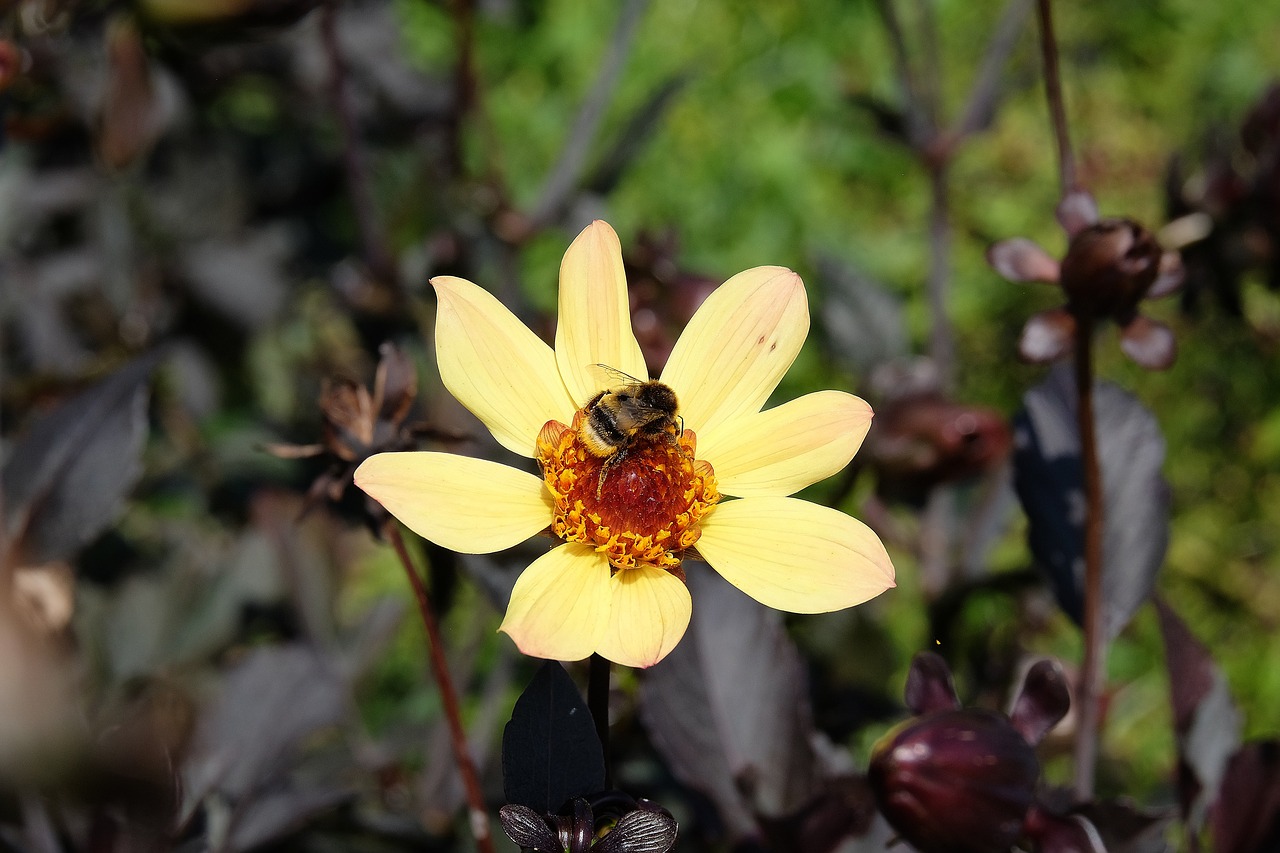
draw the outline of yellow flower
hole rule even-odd
[[[495,462],[439,452],[377,454],[355,472],[355,482],[416,533],[446,548],[465,553],[488,553],[513,546],[547,528],[563,540],[520,574],[501,627],[525,654],[559,660],[578,660],[595,652],[619,664],[646,667],[666,657],[684,634],[693,608],[679,559],[694,542],[699,556],[739,589],[769,607],[800,613],[828,612],[861,603],[894,586],[894,570],[882,543],[868,527],[842,512],[787,496],[846,467],[869,429],[873,413],[865,401],[841,391],[820,391],[764,411],[760,410],[797,355],[810,326],[806,294],[800,276],[782,267],[757,267],[730,278],[707,299],[681,335],[659,380],[677,395],[681,428],[638,442],[599,476],[603,461],[578,440],[588,402],[604,389],[598,364],[644,379],[648,372],[632,331],[619,241],[609,224],[597,221],[580,233],[566,253],[560,269],[559,321],[553,350],[486,291],[465,280],[443,276],[432,281],[439,299],[435,340],[443,384],[509,451],[538,460],[543,477]]]

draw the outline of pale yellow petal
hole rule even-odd
[[[688,589],[682,581],[669,573],[651,566],[618,571],[610,581],[612,592],[610,617],[598,649],[600,655],[618,664],[634,667],[648,667],[663,659],[683,637],[690,620],[692,604]]]
[[[721,493],[736,496],[785,496],[832,475],[846,466],[860,447],[872,421],[872,408],[860,398],[840,391],[828,390],[807,395],[774,408],[734,419],[707,438],[703,432],[698,434],[697,456],[713,465]]]
[[[577,544],[566,544],[557,547],[540,557],[521,573],[514,587],[505,617],[499,629],[512,637],[520,651],[529,656],[566,661],[583,659],[595,651],[606,628],[609,617],[611,594],[609,563],[591,548]]]
[[[555,355],[563,381],[575,403],[580,407],[602,389],[592,365],[603,364],[645,381],[649,378],[642,353],[632,331],[627,287],[618,237],[607,223],[597,220],[582,231],[566,251],[561,265],[559,283],[559,312],[556,336]]]
[[[718,505],[702,524],[702,535],[696,547],[709,564],[731,583],[756,600],[775,609],[801,613],[829,612],[864,602],[895,585],[893,565],[877,535],[865,525],[840,511],[790,497],[758,497],[728,501]]]
[[[540,477],[498,463],[454,454],[431,452],[403,452],[375,454],[359,466],[353,475],[356,484],[414,532],[443,547],[463,553],[488,553],[514,546],[550,525],[553,505]]]
[[[576,408],[561,382],[553,351],[492,295],[468,281],[450,276],[431,279],[437,293],[436,346],[441,380],[450,393],[482,421],[502,446],[525,457],[534,456],[536,436],[548,419],[569,422]]]
[[[676,343],[661,379],[676,391],[685,422],[704,438],[710,439],[719,426],[737,416],[758,412],[798,354],[810,327],[807,300],[802,279],[792,271],[781,267],[759,267],[737,274],[714,291],[700,307]]]

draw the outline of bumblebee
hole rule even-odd
[[[594,396],[584,407],[585,417],[578,436],[590,454],[605,460],[600,471],[596,495],[599,500],[609,469],[625,458],[629,450],[638,443],[647,440],[673,440],[682,431],[678,417],[678,402],[674,390],[664,383],[654,380],[643,381],[604,365],[595,366],[620,383]]]

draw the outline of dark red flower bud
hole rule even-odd
[[[1151,233],[1134,221],[1124,218],[1109,218],[1100,221],[1082,230],[1073,237],[1061,265],[1060,282],[1067,295],[1069,308],[1078,316],[1111,317],[1124,326],[1133,318],[1138,304],[1150,289],[1159,274],[1163,251]]]
[[[909,721],[890,732],[874,747],[868,776],[883,814],[900,835],[923,853],[998,853],[1008,850],[1022,835],[1027,812],[1032,803],[1040,768],[1034,750],[1004,715],[980,709],[943,710]]]

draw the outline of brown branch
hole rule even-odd
[[[1010,0],[1002,13],[985,51],[982,64],[963,111],[953,133],[953,139],[958,140],[984,129],[989,122],[999,96],[1004,67],[1016,46],[1027,16],[1031,8],[1031,0]]]
[[[1076,170],[1068,133],[1066,113],[1059,72],[1058,50],[1053,28],[1051,0],[1038,0],[1038,15],[1040,26],[1043,69],[1046,91],[1057,147],[1062,195],[1064,196],[1078,188],[1076,182]]]
[[[1084,541],[1085,574],[1084,583],[1084,649],[1077,700],[1079,714],[1074,749],[1075,766],[1074,791],[1077,801],[1092,799],[1097,759],[1100,723],[1100,700],[1104,683],[1107,645],[1102,618],[1102,575],[1103,491],[1097,451],[1093,405],[1092,325],[1090,318],[1077,316],[1077,332],[1075,344],[1075,376],[1077,388],[1077,411],[1086,506]]]
[[[455,760],[461,776],[469,808],[469,822],[479,853],[494,853],[493,841],[489,829],[488,814],[476,769],[469,750],[461,719],[460,705],[450,672],[437,619],[426,588],[406,548],[403,538],[395,521],[389,519],[382,527],[384,536],[389,540],[401,562],[414,592],[419,611],[427,636],[432,671],[441,695],[442,705],[448,725]]]

